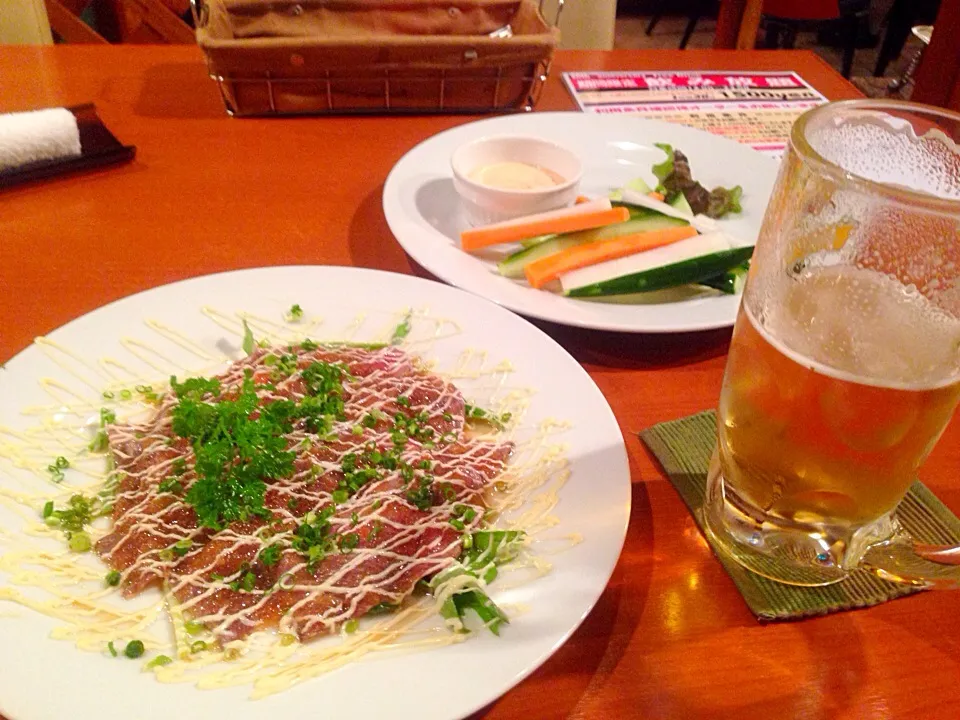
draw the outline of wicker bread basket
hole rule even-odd
[[[237,0],[193,0],[198,42],[206,56],[211,77],[218,82],[228,113],[239,115],[362,113],[470,113],[528,109],[536,102],[560,34],[543,19],[536,0]]]

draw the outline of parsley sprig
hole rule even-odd
[[[221,384],[217,379],[191,378],[181,382],[171,377],[171,385],[178,400],[172,411],[172,428],[175,434],[189,440],[196,458],[194,470],[198,478],[185,494],[185,500],[195,508],[200,526],[218,530],[235,521],[245,521],[255,517],[269,519],[272,513],[263,506],[267,480],[288,477],[293,473],[295,453],[287,449],[288,442],[285,435],[291,431],[295,422],[301,419],[310,432],[328,432],[334,419],[344,419],[344,407],[342,381],[347,375],[345,367],[336,363],[313,362],[300,373],[308,394],[298,402],[284,398],[260,406],[251,370],[247,370],[238,392],[220,398]],[[177,492],[179,482],[165,483],[164,491]],[[296,362],[286,364],[285,371],[291,374],[297,372]]]

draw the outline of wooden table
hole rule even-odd
[[[0,48],[0,111],[95,102],[110,130],[139,149],[134,164],[0,193],[0,363],[40,335],[111,300],[170,281],[230,269],[278,264],[346,264],[422,274],[391,238],[381,210],[381,189],[387,172],[404,153],[427,136],[468,120],[454,117],[285,119],[232,119],[225,116],[215,85],[207,78],[199,51],[191,47]],[[587,369],[610,402],[626,439],[633,481],[633,511],[625,550],[606,592],[574,637],[531,677],[480,715],[489,718],[868,718],[960,716],[960,593],[924,593],[869,609],[791,623],[759,625],[705,545],[685,507],[634,434],[647,426],[713,406],[718,396],[729,333],[725,331],[686,336],[619,336],[545,326]],[[814,55],[802,52],[561,52],[539,109],[573,109],[556,76],[563,69],[793,69],[831,99],[855,96],[857,91]],[[954,422],[928,463],[922,478],[952,507],[960,510],[960,423]]]

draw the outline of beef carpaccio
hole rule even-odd
[[[446,568],[461,554],[463,537],[483,522],[485,494],[505,468],[512,445],[479,439],[466,432],[464,398],[455,386],[423,368],[414,357],[395,347],[320,346],[309,341],[293,346],[258,349],[217,377],[171,380],[171,388],[158,398],[158,410],[147,423],[107,425],[108,442],[118,471],[112,530],[95,545],[100,557],[121,573],[123,593],[131,597],[154,585],[168,588],[189,620],[205,625],[221,642],[241,638],[257,630],[275,627],[304,639],[333,631],[352,619],[404,601],[419,582]]]

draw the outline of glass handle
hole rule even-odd
[[[907,533],[900,532],[887,542],[871,547],[864,556],[861,562],[864,567],[885,580],[940,589],[960,589],[960,546],[946,546],[917,543]]]

